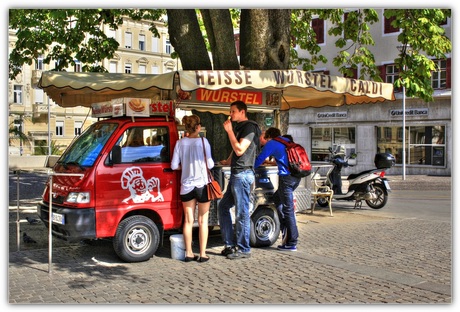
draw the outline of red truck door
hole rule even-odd
[[[109,237],[114,236],[120,220],[128,213],[134,211],[138,214],[151,216],[156,215],[161,219],[162,226],[165,230],[180,227],[182,223],[182,210],[179,200],[178,180],[179,176],[177,171],[172,171],[170,167],[172,148],[171,141],[176,139],[167,125],[144,126],[137,122],[119,134],[115,144],[121,146],[121,163],[110,165],[107,157],[101,161],[95,174],[96,220],[98,237]]]

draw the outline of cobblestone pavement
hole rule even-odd
[[[266,248],[253,248],[251,259],[229,260],[219,255],[222,248],[219,232],[213,231],[208,243],[209,262],[203,263],[192,262],[188,263],[171,259],[169,238],[165,238],[164,243],[153,258],[146,262],[129,264],[121,261],[114,252],[110,241],[102,240],[87,244],[58,245],[52,249],[52,262],[47,246],[15,249],[15,235],[10,233],[10,246],[8,264],[8,303],[13,304],[72,304],[77,303],[100,304],[280,304],[386,304],[452,304],[452,223],[431,220],[405,219],[371,216],[343,209],[334,209],[334,217],[329,217],[328,209],[318,209],[314,215],[297,213],[300,239],[297,252],[281,252],[276,250],[276,245]],[[445,189],[450,189],[450,178],[444,178]],[[391,187],[396,190],[398,182],[392,182]],[[24,229],[31,229],[32,225],[25,224]]]

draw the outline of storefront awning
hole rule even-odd
[[[180,71],[156,75],[136,74],[90,73],[44,72],[38,84],[54,102],[63,107],[85,106],[121,97],[137,97],[157,99],[163,98],[164,92],[173,91],[172,93],[187,92],[193,92],[198,89],[215,90],[228,89],[239,90],[243,89],[252,90],[281,91],[282,95],[281,109],[347,105],[382,102],[387,100],[391,101],[395,100],[392,84],[339,77],[296,70],[241,70],[213,71]]]

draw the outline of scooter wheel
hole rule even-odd
[[[366,200],[367,205],[371,208],[375,209],[379,209],[384,207],[386,204],[388,199],[388,195],[385,189],[382,185],[378,184],[374,184],[373,186],[376,197],[376,199],[372,200]]]

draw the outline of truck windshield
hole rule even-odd
[[[117,127],[117,123],[96,123],[91,126],[75,140],[71,146],[64,152],[58,162],[59,163],[65,166],[70,165],[76,165],[82,167],[91,167],[105,144]]]

